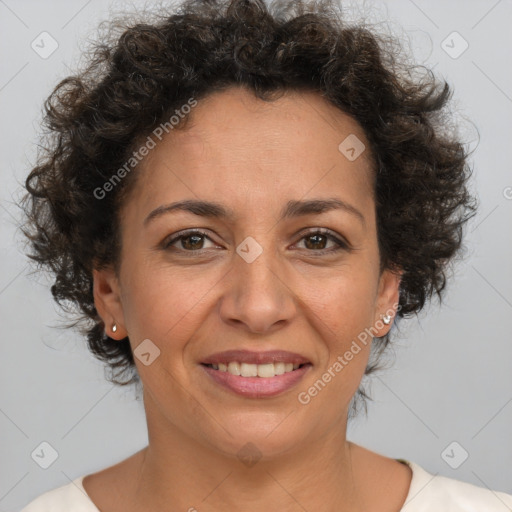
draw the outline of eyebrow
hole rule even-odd
[[[184,211],[192,213],[198,216],[232,220],[236,217],[233,210],[219,203],[199,200],[194,200],[190,199],[162,205],[151,211],[142,224],[146,226],[153,220],[165,214],[176,211]],[[326,199],[298,200],[291,200],[286,204],[281,213],[279,220],[313,214],[319,214],[337,209],[342,210],[357,217],[364,226],[366,225],[365,218],[359,210],[350,204],[337,198],[328,198]]]

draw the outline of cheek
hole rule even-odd
[[[324,282],[322,288],[316,288],[315,296],[309,290],[310,298],[314,297],[314,301],[309,303],[312,308],[316,308],[316,316],[319,320],[317,330],[324,332],[322,336],[328,353],[325,363],[325,369],[330,371],[329,376],[324,374],[326,379],[333,382],[332,390],[337,389],[336,394],[348,396],[355,392],[366,367],[370,353],[372,340],[370,328],[373,322],[374,314],[376,286],[369,272],[359,271],[353,267],[339,274],[338,279],[332,279]]]
[[[330,296],[336,299],[329,302],[328,310],[324,310],[322,320],[325,325],[316,329],[322,328],[322,340],[324,344],[325,354],[318,369],[318,375],[310,388],[302,390],[306,393],[305,399],[315,400],[315,405],[318,409],[317,414],[325,414],[326,403],[338,405],[332,406],[329,414],[334,422],[339,420],[338,416],[349,404],[360,384],[368,362],[371,350],[372,336],[364,330],[371,326],[372,314],[371,301],[368,294],[363,293],[363,289],[351,290],[347,287]]]
[[[135,346],[143,340],[148,338],[159,347],[162,352],[175,351],[183,348],[179,340],[187,340],[197,329],[198,316],[203,310],[202,304],[209,300],[209,292],[214,293],[214,289],[219,280],[219,276],[206,271],[196,270],[192,272],[179,272],[168,267],[164,268],[146,267],[139,265],[131,274],[127,281],[128,285],[125,289],[123,304],[126,325],[132,342]]]
[[[347,342],[349,338],[355,337],[366,328],[370,327],[374,314],[376,291],[376,284],[366,272],[358,272],[355,267],[346,268],[335,278],[331,278],[322,282],[322,287],[318,286],[313,290],[310,286],[305,295],[307,304],[316,309],[321,319],[330,329],[336,339],[336,343],[342,346]]]

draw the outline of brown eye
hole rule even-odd
[[[177,242],[181,242],[181,247],[176,247],[176,249],[191,252],[199,251],[204,249],[204,239],[211,240],[206,233],[199,231],[190,231],[182,234],[173,238],[164,244],[164,248],[168,248],[172,246]]]
[[[202,246],[204,243],[204,237],[201,235],[186,235],[188,236],[180,237],[181,239],[182,247],[189,250],[200,249],[204,248]]]
[[[308,249],[325,249],[326,244],[329,240],[327,236],[322,234],[313,234],[303,238],[306,240],[305,245]]]
[[[301,238],[299,242],[304,241],[305,249],[309,252],[313,252],[323,254],[338,251],[343,249],[347,250],[349,245],[333,235],[327,230],[317,230],[307,234]],[[164,243],[164,249],[172,248],[178,251],[189,252],[198,252],[209,249],[204,247],[205,239],[209,240],[213,243],[210,237],[204,232],[195,230],[179,234],[168,241]],[[335,247],[327,248],[329,242],[333,242]],[[175,246],[179,242],[181,246]]]
[[[310,251],[323,253],[324,252],[334,252],[343,249],[348,249],[348,244],[342,241],[333,235],[328,231],[320,230],[316,230],[318,231],[311,232],[306,235],[302,237],[300,241],[304,240],[305,247]],[[333,242],[335,244],[333,248],[328,249],[326,247],[329,241]]]

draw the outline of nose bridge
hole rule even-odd
[[[232,321],[237,320],[247,325],[251,330],[261,332],[271,328],[273,324],[282,320],[289,319],[294,310],[293,306],[294,302],[292,292],[285,284],[279,268],[281,263],[272,241],[272,234],[267,232],[265,236],[259,236],[261,243],[255,237],[247,236],[236,248],[237,253],[233,263],[234,267],[230,273],[229,284],[222,305],[221,313],[226,321]]]
[[[255,237],[247,236],[236,248],[237,257],[235,260],[235,267],[234,272],[240,278],[240,282],[247,292],[251,293],[253,290],[258,293],[264,291],[274,294],[280,290],[282,284],[278,276],[279,259],[276,254],[275,244],[272,241],[272,232],[257,236],[260,242]]]
[[[237,264],[237,271],[242,273],[248,285],[258,286],[261,285],[265,286],[268,282],[272,282],[277,279],[276,275],[278,271],[277,267],[279,263],[276,253],[275,247],[271,240],[271,235],[268,235],[261,245],[255,238],[249,236],[243,242],[239,244],[236,250],[239,257]]]

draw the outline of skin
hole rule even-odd
[[[299,392],[307,391],[350,347],[364,329],[379,325],[376,336],[382,336],[391,328],[378,321],[398,303],[400,275],[386,270],[380,274],[373,189],[373,172],[368,150],[351,162],[337,148],[348,135],[354,134],[369,147],[361,126],[313,92],[289,92],[274,102],[264,102],[243,88],[232,88],[203,98],[193,110],[186,129],[171,131],[143,161],[137,185],[121,211],[122,252],[119,276],[111,269],[94,270],[94,301],[110,337],[121,340],[128,335],[133,351],[146,338],[159,348],[160,354],[148,367],[135,358],[142,382],[150,445],[128,459],[84,479],[84,488],[100,510],[185,510],[304,511],[400,511],[411,482],[411,470],[403,464],[354,444],[345,439],[349,404],[360,383],[370,352],[370,342],[305,406],[298,401]],[[313,364],[300,383],[275,398],[247,398],[233,394],[214,383],[199,365],[208,355],[228,349],[266,350],[277,349],[299,352]],[[143,221],[158,206],[187,198],[220,202],[236,213],[234,220],[201,217],[189,212],[167,213],[144,226]],[[364,223],[347,211],[337,210],[278,221],[280,211],[289,200],[335,198],[348,202],[364,216]],[[241,258],[235,249],[250,235],[264,250],[251,264]],[[192,227],[206,230],[208,238],[179,240],[166,250],[162,244],[173,234]],[[310,239],[316,228],[326,228],[351,247],[317,256],[337,246],[333,241]],[[256,446],[262,459],[249,468],[236,455],[249,442]],[[117,324],[116,334],[110,330],[113,321]],[[203,255],[190,256],[194,249]]]

